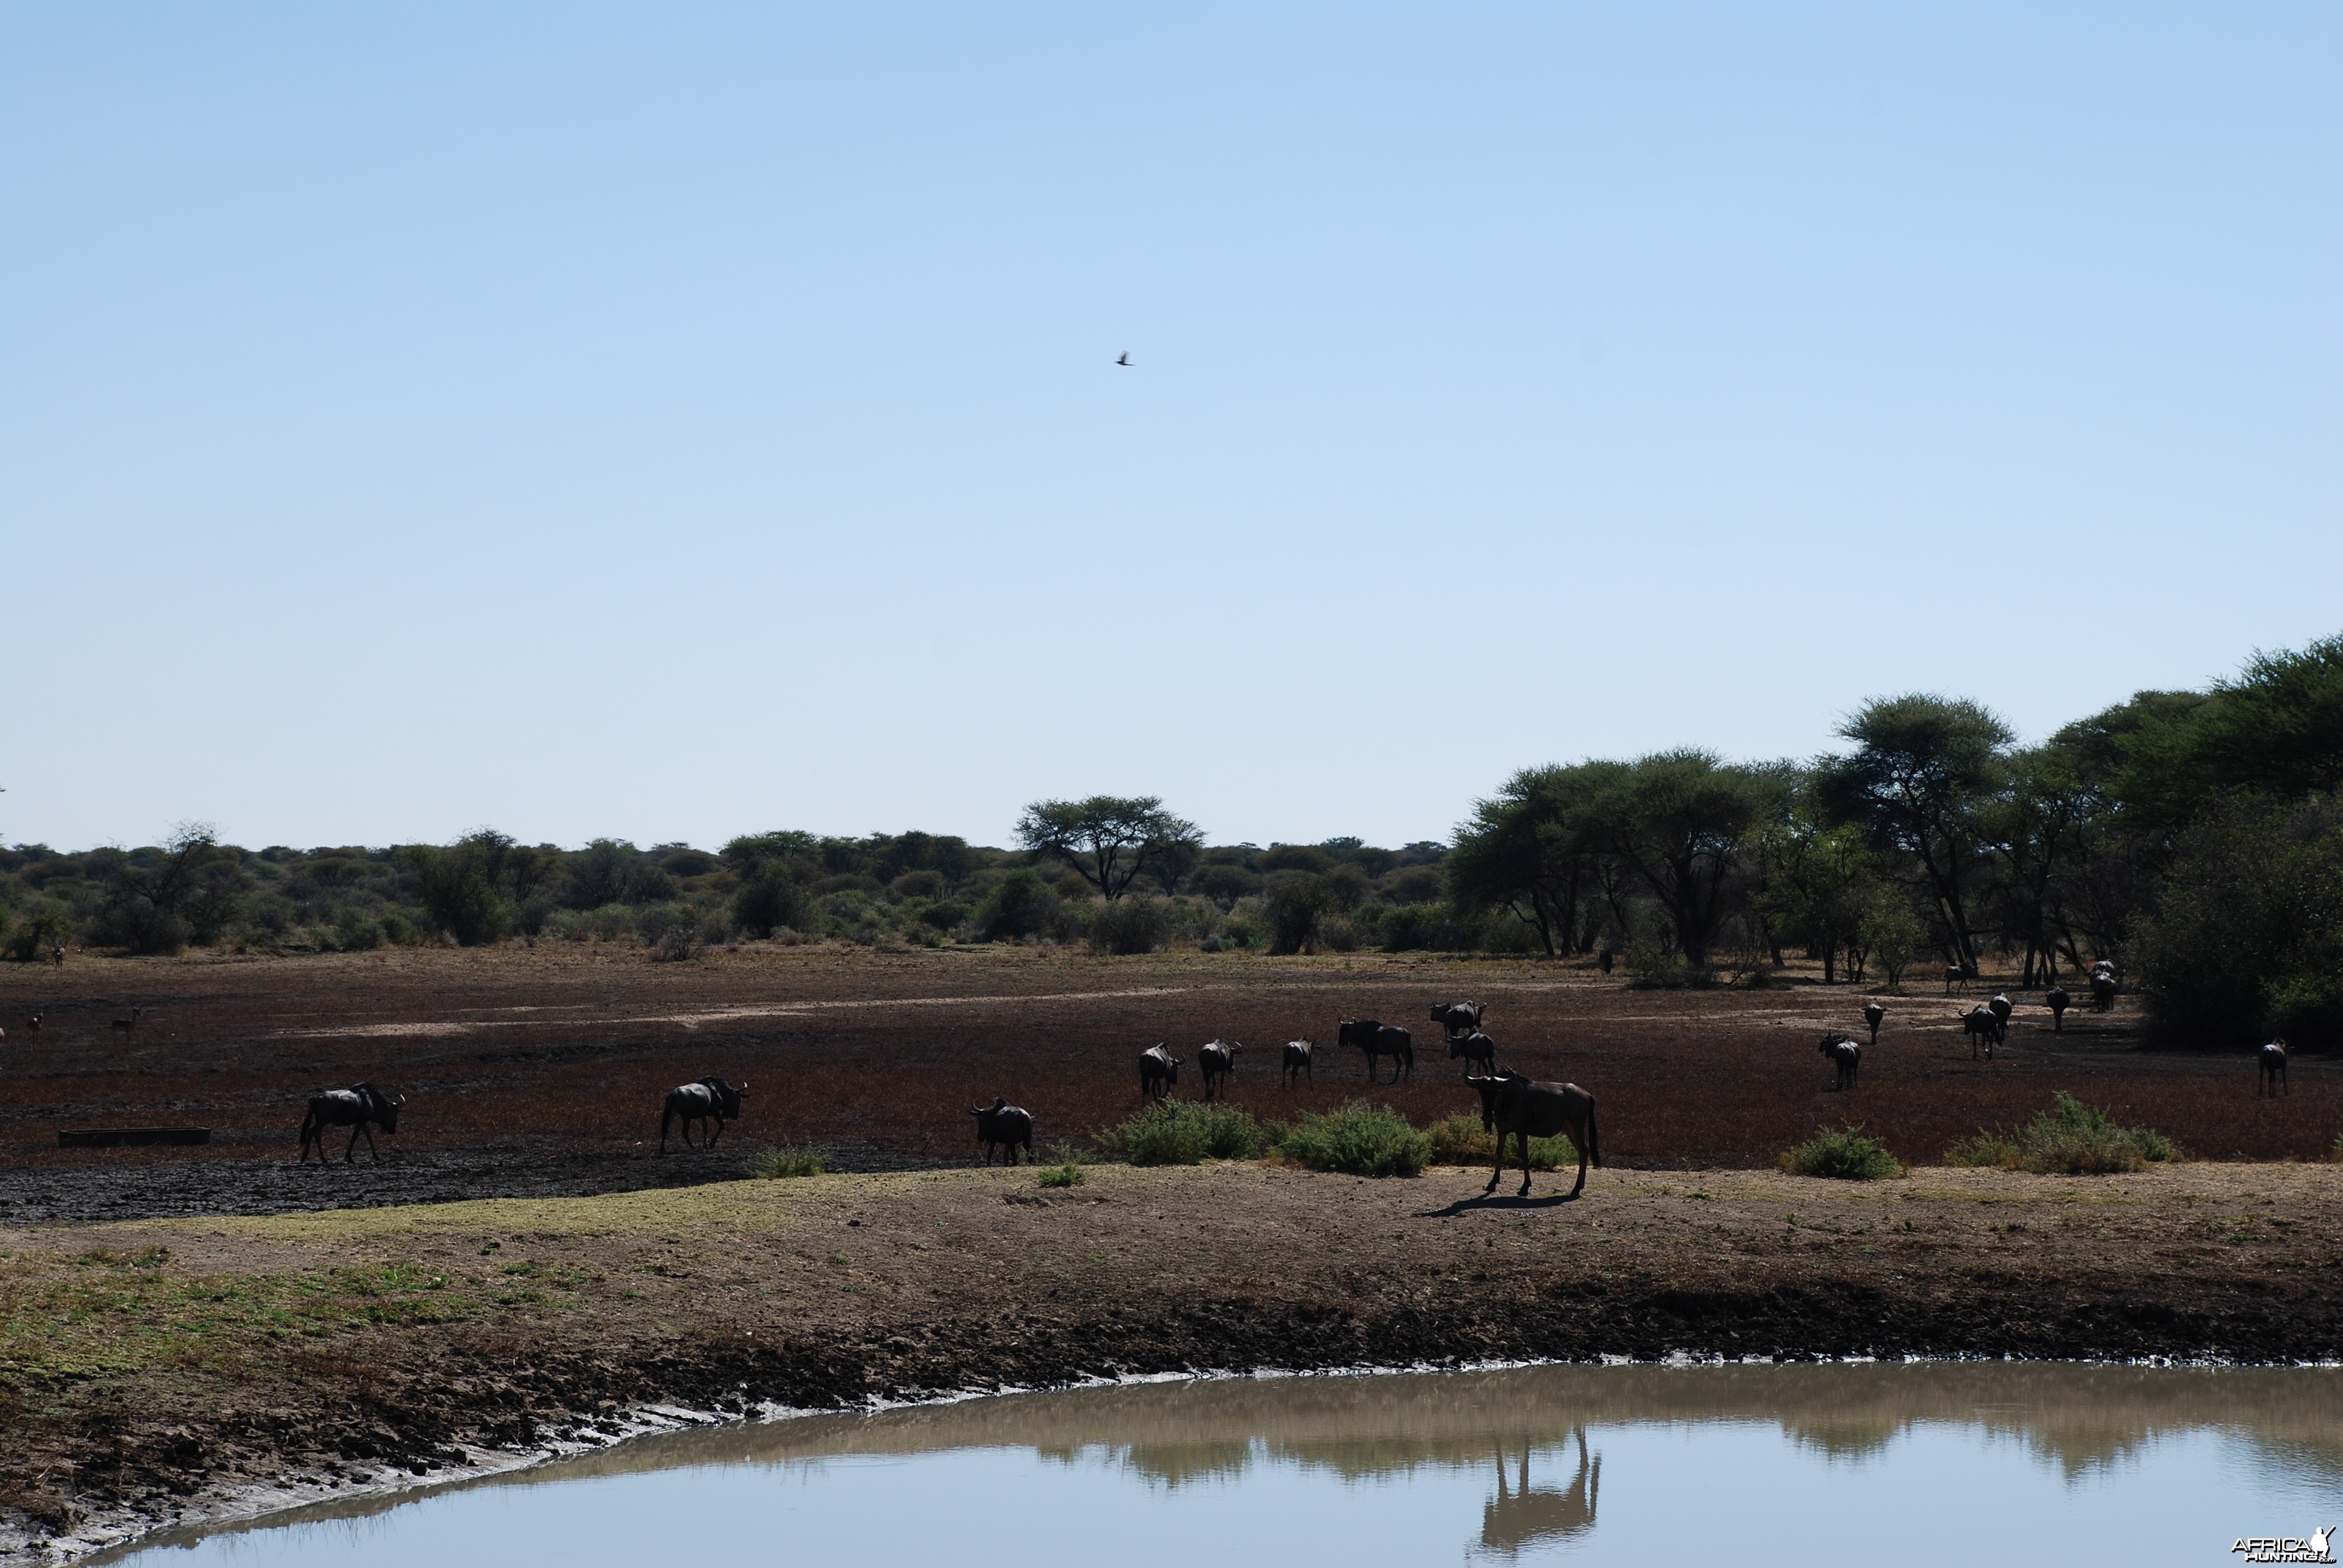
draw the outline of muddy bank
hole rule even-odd
[[[2323,1167],[2206,1165],[2087,1181],[1936,1170],[1878,1184],[1833,1184],[1752,1172],[1598,1174],[1581,1202],[1480,1201],[1477,1172],[1378,1182],[1233,1164],[1156,1172],[1101,1167],[1073,1190],[1041,1190],[1031,1170],[847,1176],[608,1195],[11,1232],[0,1275],[6,1516],[20,1553],[101,1519],[164,1521],[260,1483],[355,1486],[588,1438],[641,1405],[820,1408],[955,1390],[1148,1372],[1618,1355],[2177,1357],[2281,1362],[2343,1354],[2343,1171]]]

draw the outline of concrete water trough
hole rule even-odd
[[[211,1130],[204,1127],[144,1127],[61,1130],[57,1135],[62,1148],[98,1148],[146,1145],[197,1145],[208,1143]]]

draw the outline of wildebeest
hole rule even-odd
[[[2258,1054],[2258,1097],[2266,1091],[2274,1096],[2287,1084],[2288,1046],[2284,1039],[2276,1039],[2261,1047]]]
[[[1963,967],[1957,964],[1946,965],[1945,971],[1945,987],[1946,994],[1950,995],[1957,983],[1966,978],[1966,972]]]
[[[36,1036],[41,1030],[43,1022],[43,1014],[36,1012],[27,1016],[26,1024],[28,1032]]]
[[[1865,1005],[1862,1015],[1869,1032],[1871,1045],[1875,1049],[1879,1031],[1885,1017],[1884,1007],[1875,1000],[1868,1000]]]
[[[1314,1083],[1314,1075],[1312,1070],[1314,1044],[1305,1038],[1285,1042],[1282,1054],[1282,1082],[1288,1087],[1294,1086],[1301,1078],[1309,1077]]]
[[[1481,1096],[1483,1128],[1496,1133],[1496,1164],[1483,1195],[1493,1191],[1504,1168],[1506,1138],[1518,1138],[1524,1176],[1518,1195],[1527,1196],[1530,1191],[1529,1139],[1567,1132],[1580,1152],[1577,1181],[1567,1197],[1575,1199],[1583,1191],[1590,1161],[1600,1168],[1594,1097],[1575,1084],[1535,1081],[1513,1070],[1494,1075],[1466,1080]]]
[[[669,1091],[665,1098],[661,1120],[659,1150],[664,1153],[670,1124],[680,1118],[680,1131],[688,1148],[694,1147],[689,1134],[693,1121],[714,1122],[713,1132],[705,1132],[702,1147],[712,1149],[729,1120],[739,1119],[748,1085],[731,1086],[720,1078],[710,1076]]]
[[[1021,1144],[1029,1158],[1033,1154],[1033,1117],[1024,1109],[1009,1104],[1004,1098],[997,1096],[991,1106],[974,1106],[977,1139],[985,1145],[986,1162],[991,1163],[996,1147],[1005,1147],[1008,1162],[1017,1164]]]
[[[2053,984],[2045,994],[2046,1005],[2052,1010],[2054,1017],[2054,1033],[2063,1033],[2063,1015],[2071,1004],[2071,996],[2063,986]]]
[[[1177,1084],[1179,1070],[1184,1060],[1169,1052],[1168,1042],[1160,1041],[1140,1056],[1140,1079],[1142,1099],[1151,1095],[1159,1099],[1167,1096],[1172,1086]]]
[[[1432,1021],[1442,1024],[1446,1033],[1452,1036],[1474,1032],[1481,1029],[1485,1010],[1485,1005],[1474,1000],[1458,1002],[1433,1005],[1430,1013]]]
[[[1959,1023],[1972,1048],[1972,1059],[1976,1060],[1978,1042],[1984,1042],[1986,1059],[1991,1060],[1995,1046],[2000,1043],[2001,1036],[2000,1025],[1989,1007],[1980,1003],[1959,1016]]]
[[[1598,966],[1601,973],[1606,979],[1612,976],[1615,961],[1614,954],[1610,948],[1605,947],[1598,953]]]
[[[1859,1043],[1843,1035],[1828,1035],[1822,1039],[1819,1048],[1820,1054],[1831,1060],[1836,1071],[1832,1088],[1842,1092],[1855,1088],[1863,1047]]]
[[[1203,1078],[1206,1100],[1213,1099],[1216,1090],[1224,1092],[1227,1080],[1232,1072],[1236,1057],[1242,1048],[1241,1042],[1215,1039],[1200,1050],[1200,1069]]]
[[[2089,980],[2094,1011],[2108,1011],[2112,1010],[2117,991],[2117,982],[2111,967],[2103,963],[2094,969]]]
[[[301,1129],[300,1162],[305,1162],[313,1145],[323,1165],[323,1134],[328,1127],[351,1126],[352,1131],[346,1151],[346,1161],[354,1163],[355,1143],[363,1132],[376,1163],[380,1159],[370,1127],[377,1126],[387,1134],[395,1134],[399,1109],[406,1103],[404,1096],[391,1097],[366,1082],[348,1089],[326,1091],[311,1097]]]
[[[1341,1021],[1338,1030],[1338,1046],[1360,1048],[1366,1054],[1371,1083],[1376,1081],[1378,1056],[1390,1055],[1395,1060],[1393,1083],[1397,1082],[1403,1066],[1411,1077],[1413,1064],[1412,1033],[1405,1029],[1383,1025],[1373,1020],[1354,1020]]]
[[[1599,1498],[1600,1454],[1590,1457],[1584,1428],[1578,1430],[1578,1461],[1575,1477],[1568,1489],[1532,1488],[1529,1483],[1530,1444],[1524,1443],[1520,1455],[1520,1486],[1510,1491],[1502,1443],[1497,1457],[1497,1488],[1495,1496],[1485,1503],[1481,1544],[1485,1553],[1514,1561],[1525,1548],[1553,1544],[1586,1533],[1594,1527]]]
[[[1449,1056],[1452,1060],[1462,1058],[1467,1061],[1467,1076],[1473,1076],[1475,1063],[1483,1073],[1493,1073],[1495,1070],[1493,1040],[1485,1033],[1476,1030],[1467,1035],[1451,1037]]]
[[[1997,993],[1986,1003],[1996,1020],[1998,1037],[2006,1041],[2007,1036],[2009,1021],[2015,1007],[2006,993]]]
[[[62,970],[65,963],[65,948],[61,944],[56,944],[52,950],[52,959],[55,969]]]

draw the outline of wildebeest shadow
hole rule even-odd
[[[1459,1200],[1442,1209],[1419,1211],[1416,1218],[1453,1218],[1470,1212],[1487,1210],[1540,1210],[1553,1208],[1579,1201],[1579,1195],[1559,1193],[1526,1197],[1502,1193],[1483,1195],[1478,1194]]]

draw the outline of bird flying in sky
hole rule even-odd
[[[1129,351],[1124,351],[1115,362],[1117,365],[1128,367],[1131,365]]]

